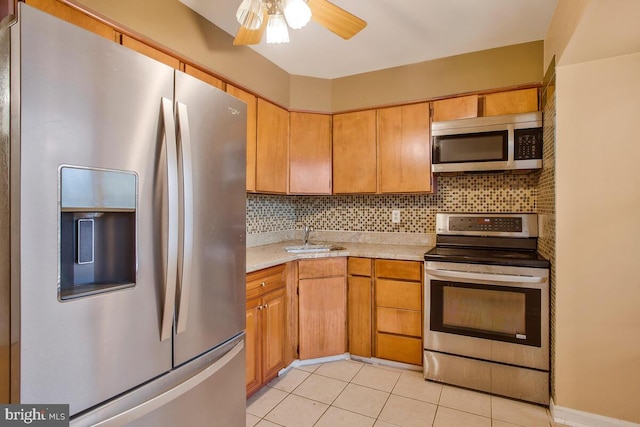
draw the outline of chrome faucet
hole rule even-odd
[[[307,246],[309,242],[309,234],[313,231],[314,231],[312,226],[305,225],[304,228],[304,237],[303,242],[304,246]]]

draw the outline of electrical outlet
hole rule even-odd
[[[401,221],[401,211],[399,210],[392,210],[392,223],[400,223]]]

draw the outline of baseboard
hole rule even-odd
[[[361,361],[370,364],[402,369],[416,371],[423,371],[422,366],[393,361],[385,359],[381,359],[373,357],[365,357],[353,355],[349,355],[352,360]]]
[[[554,422],[574,427],[640,427],[640,424],[630,422],[581,411],[569,408],[558,406],[554,404],[553,399],[551,399],[550,406],[550,411],[553,418]]]
[[[337,355],[318,358],[302,360],[296,359],[286,368],[282,371],[285,371],[291,368],[309,365],[318,364],[337,361],[350,359],[350,353],[344,353]]]

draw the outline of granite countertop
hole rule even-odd
[[[428,239],[425,243],[413,242],[409,244],[360,242],[317,240],[313,239],[311,243],[320,244],[329,244],[345,248],[326,252],[304,253],[290,253],[285,251],[285,247],[302,244],[301,240],[296,239],[249,247],[246,251],[246,272],[252,272],[265,268],[300,259],[308,259],[332,257],[344,257],[348,256],[357,257],[392,259],[418,261],[423,261],[425,252],[434,246]]]

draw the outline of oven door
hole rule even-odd
[[[549,286],[547,269],[439,262],[425,262],[425,306],[424,345],[426,350],[539,369],[547,370],[549,365],[548,354],[549,324]]]

